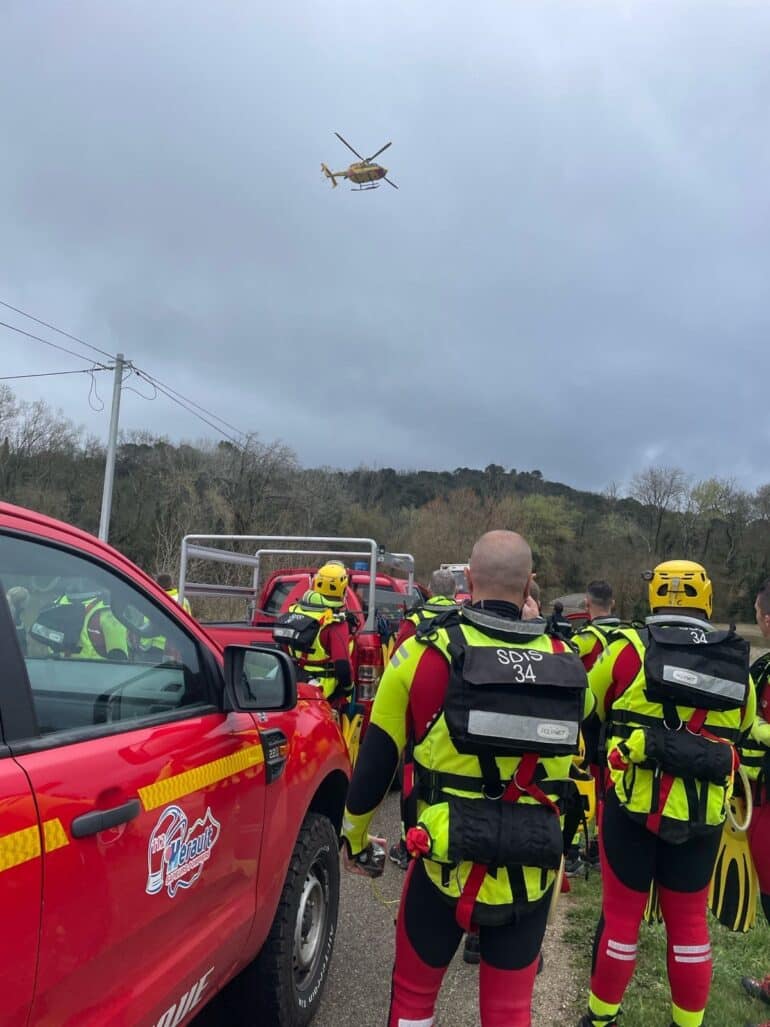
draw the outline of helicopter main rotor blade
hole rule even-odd
[[[362,161],[366,161],[340,134],[335,131],[334,135],[335,134],[340,141],[358,157]]]
[[[400,188],[393,182],[388,178],[385,175],[384,179],[389,185],[396,189]]]
[[[393,144],[389,142],[375,153],[371,157],[367,158],[367,162],[371,162],[389,147]]]

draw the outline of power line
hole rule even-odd
[[[4,376],[0,377],[0,381],[18,380],[22,379],[39,378],[54,376],[77,374],[92,374],[93,372],[109,370],[108,368],[100,366],[94,366],[90,368],[46,372]]]
[[[239,447],[243,444],[219,426],[223,425],[243,438],[247,434],[226,420],[147,372],[128,364],[135,374],[180,407],[198,418],[234,444]],[[97,363],[82,354],[0,320],[0,326],[10,330],[91,364],[91,368],[80,371],[67,371],[0,377],[0,380],[19,380],[25,378],[44,377],[111,369],[103,364]],[[112,360],[117,360],[114,355],[23,310],[1,299],[0,305]],[[156,397],[141,397],[147,399]]]
[[[92,345],[84,340],[32,315],[25,311],[12,305],[5,301],[0,300],[0,305],[17,313],[37,323],[52,330],[65,337],[107,357],[112,360],[115,360],[115,356],[100,348]]]
[[[134,368],[135,371],[139,377],[151,384],[160,392],[183,409],[208,425],[239,448],[242,448],[243,443],[226,432],[215,423],[196,411],[192,406],[178,398],[155,380],[149,377],[146,373]]]
[[[33,334],[15,326],[0,320],[0,326],[8,329],[60,351],[84,361],[90,365],[94,365],[93,359],[85,356],[77,352]],[[103,370],[108,369],[105,365],[99,363],[98,367]]]
[[[190,405],[209,417],[214,419],[240,436],[244,436],[247,434],[237,427],[178,391],[166,383],[142,370],[142,374],[148,382],[156,387],[160,387],[171,393],[179,400]],[[135,369],[138,373],[140,369]]]

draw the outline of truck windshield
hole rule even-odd
[[[278,580],[273,589],[265,606],[264,613],[272,615],[277,615],[281,613],[285,599],[297,585],[297,580]]]

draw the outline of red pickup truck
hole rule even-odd
[[[411,554],[385,553],[373,539],[281,536],[190,535],[182,539],[178,602],[199,597],[246,600],[249,609],[244,621],[204,621],[205,629],[222,644],[237,643],[273,645],[272,628],[276,620],[311,587],[314,568],[307,566],[310,558],[316,558],[316,566],[326,558],[340,558],[353,563],[345,603],[353,633],[352,665],[357,713],[342,724],[354,760],[360,735],[364,733],[382,672],[404,611],[425,596],[414,580],[414,560]],[[192,580],[191,574],[202,574],[204,564],[229,565],[230,572],[215,582]],[[261,581],[267,558],[280,560],[285,565]],[[402,569],[407,577],[395,577],[383,572],[385,565]],[[285,566],[291,557],[302,559],[304,566]],[[240,583],[231,583],[240,568]],[[230,584],[220,580],[229,576]]]
[[[274,649],[222,646],[147,576],[119,553],[76,527],[0,502],[0,883],[5,927],[0,934],[0,987],[3,1025],[175,1027],[189,1022],[208,1000],[232,982],[245,1020],[286,1027],[308,1024],[318,1007],[333,951],[339,892],[338,834],[351,767],[332,711],[312,687],[297,684],[292,661]]]

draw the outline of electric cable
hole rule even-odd
[[[95,366],[90,368],[67,370],[44,372],[23,374],[4,376],[0,376],[0,381],[5,381],[55,376],[77,374],[92,374],[95,372],[109,370],[109,368],[100,366]]]
[[[138,376],[150,384],[155,386],[157,390],[186,411],[205,423],[231,442],[238,448],[243,448],[243,443],[226,432],[215,423],[199,413],[185,402],[179,399],[164,387],[159,384],[158,381],[150,378],[144,372],[139,369],[135,369]]]
[[[68,348],[52,342],[34,334],[26,331],[16,326],[0,321],[0,326],[20,334],[26,337],[42,343],[48,346],[84,361],[89,364],[94,365],[93,359]],[[108,369],[105,365],[99,364],[99,369]]]
[[[111,354],[106,351],[95,346],[78,337],[59,328],[54,325],[36,317],[21,309],[16,307],[5,301],[0,300],[0,305],[60,334],[65,337],[107,357],[112,360],[116,359],[115,355]]]
[[[173,394],[181,400],[189,404],[208,416],[216,420],[239,435],[244,436],[247,434],[237,427],[199,404],[195,401],[185,396],[171,386],[145,371],[141,372],[150,383],[163,387]],[[140,369],[136,369],[138,373]]]

